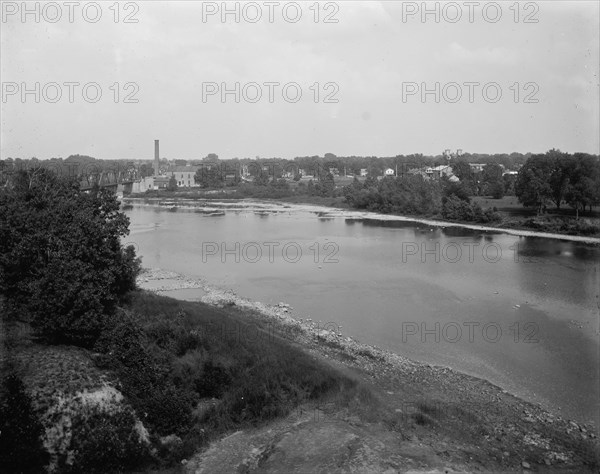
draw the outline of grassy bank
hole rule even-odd
[[[85,457],[69,465],[64,454],[60,460],[58,472],[128,472],[156,469],[160,472],[232,472],[244,470],[257,449],[261,453],[256,465],[275,466],[264,472],[277,472],[283,467],[276,453],[283,449],[294,455],[298,466],[288,472],[305,472],[312,462],[325,467],[334,457],[342,469],[364,449],[376,449],[366,460],[365,469],[454,466],[455,470],[516,470],[523,464],[564,472],[591,472],[598,467],[598,450],[593,428],[575,425],[516,398],[485,381],[443,369],[395,358],[380,350],[340,340],[317,330],[309,331],[278,316],[271,316],[226,300],[221,307],[175,300],[141,291],[134,292],[118,317],[122,321],[92,349],[38,345],[24,327],[9,350],[31,405],[27,419],[42,420],[46,432],[54,430],[65,453],[75,449]],[[121,393],[127,409],[107,417],[97,412],[80,418],[81,405],[67,405],[63,402],[101,393]],[[138,419],[148,431],[148,446],[133,443],[128,427]],[[247,458],[239,465],[237,455],[226,448],[232,433],[242,432],[246,445],[236,447]],[[337,441],[349,436],[353,444],[334,452]],[[319,435],[322,442],[307,447],[301,439]],[[358,447],[356,439],[364,436],[366,445]]]
[[[359,384],[294,346],[282,336],[280,329],[259,319],[253,320],[235,308],[217,308],[199,303],[181,302],[142,291],[133,292],[118,316],[119,321],[101,337],[93,350],[64,346],[47,346],[37,343],[24,326],[5,352],[14,363],[17,379],[23,381],[27,396],[31,398],[31,409],[13,416],[15,424],[25,417],[40,420],[49,436],[43,438],[55,472],[105,472],[128,471],[142,466],[160,468],[176,465],[205,445],[228,431],[260,426],[287,414],[302,403],[332,398],[345,405],[362,394]],[[102,409],[90,410],[85,400],[113,397]],[[134,428],[141,421],[144,437],[135,436]],[[3,387],[10,383],[13,379],[3,378]]]

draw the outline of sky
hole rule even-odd
[[[374,1],[302,2],[227,2],[225,16],[222,2],[177,1],[97,2],[27,2],[28,13],[23,11],[23,2],[2,2],[0,71],[2,85],[0,158],[50,158],[81,154],[103,159],[153,159],[155,138],[160,140],[160,155],[169,159],[198,159],[215,152],[222,159],[310,156],[331,153],[341,156],[392,156],[416,153],[436,156],[447,149],[475,153],[542,153],[554,147],[569,152],[600,153],[600,38],[600,2],[576,1],[426,2]]]

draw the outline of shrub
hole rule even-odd
[[[202,397],[220,397],[231,383],[232,378],[228,370],[213,363],[211,359],[204,363],[202,374],[200,378],[196,379],[195,388],[198,394]]]
[[[102,355],[98,362],[100,365],[115,371],[122,385],[122,391],[145,423],[162,435],[181,432],[190,426],[192,398],[184,389],[180,389],[174,385],[171,377],[172,369],[169,353],[154,345],[141,326],[137,323],[132,315],[122,311],[119,318],[112,328],[105,330],[95,347]]]
[[[62,471],[70,473],[95,473],[118,472],[138,468],[150,459],[149,445],[137,429],[135,415],[129,410],[123,410],[109,415],[96,407],[90,414],[79,414],[72,420],[72,439],[70,448],[75,452],[72,466],[63,466]]]

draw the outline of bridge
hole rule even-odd
[[[137,178],[137,172],[133,170],[122,170],[118,171],[110,170],[105,170],[96,172],[79,176],[80,188],[83,191],[90,191],[95,184],[102,188],[108,188],[117,192],[121,190],[125,193],[131,193],[133,183]]]

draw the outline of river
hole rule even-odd
[[[209,280],[213,285],[232,289],[239,295],[269,304],[284,302],[291,304],[297,317],[312,318],[323,326],[418,361],[445,366],[486,379],[512,393],[570,419],[598,424],[599,402],[599,328],[600,246],[587,243],[429,224],[398,220],[377,220],[360,213],[314,210],[309,206],[253,202],[206,203],[174,208],[137,201],[126,213],[131,221],[128,243],[134,243],[144,267],[159,268]]]

